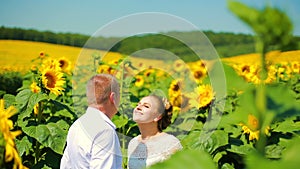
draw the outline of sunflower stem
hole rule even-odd
[[[266,91],[264,82],[267,77],[267,73],[265,57],[266,53],[266,46],[262,39],[261,41],[260,39],[259,39],[256,44],[256,49],[260,54],[261,67],[260,78],[260,82],[256,88],[256,105],[258,112],[259,129],[260,133],[259,135],[259,139],[257,142],[257,150],[263,155],[265,154],[265,150],[266,140],[264,133],[264,128],[263,126],[265,118],[265,114],[267,109],[266,102]]]
[[[123,101],[122,97],[123,99],[123,89],[124,83],[123,85],[124,81],[124,66],[125,68],[124,60],[121,65],[122,65],[121,68],[121,75],[120,90],[120,97]],[[121,146],[123,157],[126,155],[124,155],[126,150],[125,147],[126,149],[125,140],[125,136],[126,132],[125,134],[126,130],[125,132],[125,126],[122,126],[121,129],[122,133],[121,144],[122,144]],[[127,167],[125,165],[127,161],[127,159],[123,158],[123,168]],[[124,108],[121,113],[122,118],[124,115]]]
[[[39,160],[40,154],[40,145],[41,145],[39,141],[37,140],[36,140],[35,155],[35,162],[36,164]],[[40,101],[38,104],[37,122],[37,125],[39,125],[41,121],[42,117],[42,104]]]

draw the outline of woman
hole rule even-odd
[[[144,168],[167,159],[175,152],[182,149],[182,146],[180,142],[174,135],[168,134],[162,131],[171,123],[172,111],[172,106],[166,101],[155,95],[150,95],[142,98],[136,107],[133,112],[133,119],[138,125],[141,134],[135,137],[129,142],[128,149],[128,169],[139,169]]]

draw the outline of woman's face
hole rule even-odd
[[[159,114],[157,110],[157,106],[158,106],[156,102],[151,97],[147,96],[147,97],[142,98],[138,104],[133,111],[133,120],[138,123],[148,123],[152,122],[160,120],[159,119]]]

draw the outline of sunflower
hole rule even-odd
[[[204,68],[199,67],[199,68],[196,69],[192,71],[193,79],[195,79],[195,80],[198,84],[201,83],[203,79],[207,76],[207,70]]]
[[[32,92],[34,93],[38,93],[42,90],[41,89],[37,84],[36,82],[33,82],[30,86]]]
[[[43,59],[43,57],[44,59],[46,55],[44,51],[41,51],[39,54],[39,58]]]
[[[300,63],[298,61],[294,61],[292,62],[291,63],[291,68],[294,73],[300,73]]]
[[[0,101],[0,121],[1,119],[0,126],[3,134],[4,133],[5,135],[5,132],[9,132],[9,130],[13,128],[13,123],[9,118],[15,114],[16,110],[13,106],[10,106],[6,111],[5,108],[4,101],[2,98]]]
[[[182,80],[176,80],[176,79],[172,81],[168,90],[169,91],[169,95],[174,95],[172,94],[177,95],[178,92],[180,92],[180,88],[182,88]]]
[[[42,62],[41,69],[39,70],[50,69],[54,69],[60,71],[61,71],[61,65],[59,61],[55,59],[50,58],[45,60]]]
[[[30,69],[32,72],[36,72],[38,68],[37,67],[36,65],[32,65]]]
[[[62,87],[65,83],[65,79],[63,77],[63,73],[55,69],[51,69],[47,68],[49,69],[44,69],[42,72],[42,82],[45,88],[49,90],[52,94],[53,93],[58,96],[59,94],[60,96],[61,92],[65,89]]]
[[[170,102],[174,107],[181,108],[186,108],[188,105],[188,97],[184,94],[182,93],[181,89],[183,86],[183,80],[181,79],[176,79],[172,81],[168,90],[169,98]]]
[[[9,130],[13,129],[13,124],[12,120],[8,119],[10,118],[16,113],[16,109],[12,106],[11,106],[6,109],[5,108],[4,100],[2,98],[0,101],[0,130],[3,135],[5,142],[5,162],[9,162],[13,160],[14,158],[14,164],[13,168],[25,168],[27,167],[23,166],[19,155],[16,149],[15,142],[14,144],[14,139],[19,135],[21,134],[21,131],[17,130],[18,131],[11,131]]]
[[[71,64],[69,60],[64,57],[62,58],[61,58],[58,60],[60,68],[62,69],[62,71],[68,74],[70,74],[71,70]]]
[[[173,67],[176,72],[180,72],[184,71],[185,67],[186,69],[185,63],[181,60],[176,60],[173,65]]]
[[[114,74],[115,73],[115,69],[114,69],[108,65],[104,64],[101,65],[100,64],[97,70],[97,73],[101,73]]]
[[[181,94],[179,91],[178,93],[171,95],[169,100],[170,102],[173,107],[178,109],[185,108],[188,106],[188,97],[184,96],[186,95],[181,95]]]
[[[155,73],[155,70],[153,69],[148,69],[144,71],[144,75],[147,77],[148,77],[154,73]]]
[[[249,141],[254,140],[258,140],[259,138],[260,131],[259,130],[259,122],[258,120],[254,115],[250,114],[248,116],[248,120],[247,124],[240,123],[241,127],[242,125],[243,134],[248,134],[249,136]],[[265,130],[265,131],[266,136],[269,132],[270,128],[268,125]]]
[[[206,84],[202,85],[201,85],[196,88],[194,93],[189,94],[191,105],[195,106],[199,108],[205,107],[211,103],[214,98],[214,93],[212,87],[209,85],[204,85]]]
[[[122,60],[120,59],[115,59],[108,62],[109,65],[114,65],[115,66],[119,65],[120,61]]]
[[[34,115],[38,115],[39,111],[39,104],[37,104],[34,106],[33,113],[34,111]]]
[[[135,78],[135,85],[136,87],[140,87],[144,84],[144,80],[143,76],[139,75],[138,74]]]

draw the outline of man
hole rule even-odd
[[[73,123],[68,132],[67,139],[67,144],[61,161],[60,168],[71,168],[73,169],[82,168],[117,169],[122,168],[122,156],[118,137],[115,130],[115,126],[110,119],[117,113],[117,108],[120,101],[120,88],[118,82],[113,76],[105,74],[99,74],[92,77],[87,84],[87,94],[88,107],[84,115],[83,115]]]

